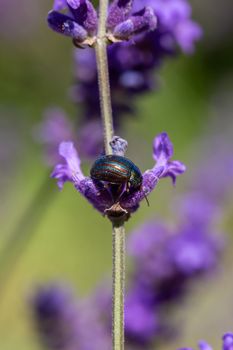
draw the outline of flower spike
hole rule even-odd
[[[154,149],[153,153],[156,163],[152,169],[145,171],[142,177],[142,186],[138,189],[133,188],[127,189],[124,185],[121,190],[121,194],[116,199],[115,192],[115,187],[110,183],[103,183],[84,176],[80,166],[81,163],[77,152],[72,142],[63,142],[60,144],[59,151],[60,156],[65,160],[65,163],[56,165],[51,176],[57,180],[59,188],[62,188],[64,183],[68,181],[73,183],[76,189],[99,211],[103,214],[107,214],[115,212],[116,215],[123,213],[129,215],[138,209],[140,203],[145,197],[151,193],[156,186],[159,180],[170,175],[174,181],[177,175],[182,174],[185,170],[184,164],[178,161],[171,161],[170,159],[173,153],[173,148],[170,140],[167,135],[168,134],[163,133],[154,138]],[[124,145],[123,149],[127,143],[118,137],[113,138],[113,147],[117,142],[119,146]]]

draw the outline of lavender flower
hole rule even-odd
[[[77,343],[77,323],[79,316],[76,303],[72,299],[71,293],[66,287],[62,287],[58,285],[48,285],[50,286],[41,287],[35,295],[32,302],[33,304],[34,318],[36,322],[36,328],[44,345],[50,349],[58,349],[75,350],[75,346]]]
[[[152,31],[156,29],[157,25],[157,20],[153,10],[151,7],[144,7],[139,11],[135,13],[131,14],[133,2],[132,0],[114,0],[112,4],[110,5],[107,22],[107,28],[112,34],[108,35],[109,39],[114,42],[118,39],[123,40],[127,40],[133,35],[141,33],[148,31]]]
[[[133,212],[139,207],[139,203],[154,189],[157,184],[158,180],[164,177],[170,176],[174,181],[177,175],[182,174],[185,170],[185,165],[178,161],[171,161],[170,159],[173,154],[173,150],[172,145],[166,133],[162,133],[155,138],[154,143],[154,158],[156,162],[155,166],[150,170],[147,170],[143,175],[142,185],[139,190],[132,188],[128,191],[125,190],[125,186],[123,186],[121,195],[114,199],[114,191],[115,185],[108,184],[105,186],[100,182],[94,181],[89,177],[84,176],[80,167],[80,160],[77,152],[74,147],[73,143],[69,142],[64,142],[60,144],[59,153],[65,160],[66,164],[59,164],[55,167],[51,176],[57,179],[59,188],[62,188],[64,183],[68,181],[72,182],[77,190],[99,211],[103,214],[107,213],[113,214],[122,213],[129,214]]]
[[[179,45],[186,54],[192,53],[196,42],[202,37],[201,29],[198,24],[191,20],[191,7],[187,0],[167,0],[163,1],[159,0],[147,1],[136,0],[134,1],[114,1],[110,7],[108,21],[111,28],[119,26],[127,32],[128,15],[130,14],[133,3],[133,12],[139,12],[146,4],[151,8],[155,14],[158,21],[156,30],[135,36],[134,41],[117,43],[113,45],[109,45],[107,50],[108,56],[112,103],[114,122],[116,128],[122,125],[122,117],[126,114],[135,114],[135,97],[141,95],[146,92],[155,90],[158,86],[155,76],[154,71],[159,69],[163,61],[168,57],[174,56]],[[75,103],[82,103],[83,109],[83,113],[81,119],[81,125],[93,119],[99,119],[100,114],[98,85],[95,52],[90,49],[75,51],[75,73],[76,83],[72,88],[72,98]]]
[[[87,45],[91,46],[95,43],[97,28],[97,14],[92,4],[89,0],[67,0],[65,1],[55,0],[53,10],[48,13],[48,24],[53,30],[59,33],[72,38],[75,45],[78,46]],[[148,31],[154,30],[157,24],[157,20],[152,8],[148,7],[144,8],[140,11],[131,15],[132,1],[127,1],[115,0],[110,7],[107,24],[108,33],[107,36],[110,41],[127,40],[133,35]],[[58,12],[65,9],[68,13],[68,15]]]
[[[167,306],[173,306],[179,300],[185,296],[190,282],[213,271],[216,267],[222,247],[221,242],[213,233],[194,231],[188,232],[178,227],[176,231],[169,228],[165,224],[151,221],[147,223],[130,234],[128,244],[128,251],[134,261],[134,268],[126,295],[125,312],[125,329],[127,349],[150,349],[154,340],[163,339],[166,335],[171,323],[167,316]],[[60,350],[76,350],[77,348],[90,350],[109,349],[111,345],[111,290],[105,283],[102,288],[98,288],[89,299],[75,301],[67,294],[67,290],[55,285],[41,288],[34,299],[33,305],[38,329],[41,337],[48,349],[57,349],[54,344],[61,344]],[[225,346],[223,350],[231,350],[230,345],[232,338],[228,337],[224,343],[230,347]],[[65,342],[68,333],[70,342]],[[68,329],[63,326],[68,324]],[[91,340],[95,337],[95,343]]]
[[[232,350],[233,348],[233,333],[227,333],[223,335],[222,340],[222,350]],[[213,349],[208,343],[204,341],[200,341],[198,344],[200,350],[211,350]],[[180,350],[192,350],[191,348],[185,347],[183,348],[178,349]]]
[[[109,44],[107,51],[108,55],[113,114],[114,118],[114,127],[119,128],[122,123],[122,117],[126,114],[135,114],[134,97],[156,88],[157,84],[153,71],[159,68],[164,59],[174,54],[178,45],[186,53],[192,53],[194,49],[194,43],[201,38],[201,28],[191,20],[191,7],[187,0],[157,0],[153,1],[149,0],[144,1],[140,0],[130,1],[115,0],[109,5],[107,36],[109,40],[115,42],[114,46]],[[99,120],[100,116],[99,95],[95,54],[93,49],[75,50],[75,76],[76,82],[70,91],[71,97],[75,103],[82,104],[83,110],[80,118],[76,141],[81,154],[88,158],[98,155],[102,150],[102,146]],[[82,47],[87,45],[92,46],[96,39],[97,23],[97,13],[89,0],[55,0],[53,9],[48,16],[48,23],[55,31],[72,37],[76,45]],[[97,127],[90,148],[87,139],[88,132],[93,129],[93,124]],[[134,34],[134,42],[117,42],[123,40],[127,40]],[[66,14],[60,12],[64,10]]]
[[[190,280],[203,275],[216,268],[222,248],[222,241],[213,232],[195,228],[191,226],[178,229],[174,232],[165,225],[151,221],[140,228],[130,237],[128,244],[128,249],[129,253],[133,258],[135,269],[133,277],[133,287],[143,291],[144,295],[148,290],[147,294],[149,301],[155,304],[176,300],[180,298],[187,289]]]
[[[57,284],[54,284],[49,286],[40,288],[37,291],[32,302],[35,324],[41,340],[45,347],[51,350],[75,350],[79,349],[86,350],[108,350],[111,346],[111,339],[110,334],[104,325],[97,310],[96,306],[91,299],[83,300],[75,300],[68,289]]]
[[[96,119],[92,119],[90,120],[80,124],[77,131],[77,140],[76,145],[77,143],[77,149],[81,150],[80,151],[80,155],[84,157],[84,158],[91,159],[95,158],[97,154],[102,154],[103,152],[103,137],[102,126],[100,120]]]
[[[47,156],[45,160],[48,165],[52,166],[62,160],[58,153],[58,147],[61,142],[67,140],[74,139],[73,134],[73,127],[70,121],[65,113],[62,109],[55,107],[46,109],[43,116],[43,120],[34,130],[34,135],[37,140],[42,144],[43,144],[46,149],[45,155]]]
[[[97,28],[97,14],[92,4],[89,0],[67,0],[65,1],[55,0],[53,10],[49,12],[48,17],[48,23],[51,28],[55,31],[59,33],[72,38],[75,45],[79,46],[84,45],[92,45],[93,43]],[[68,13],[68,15],[59,12],[57,11],[65,9]]]
[[[144,299],[142,298],[142,294],[136,292],[138,291],[134,290],[126,295],[125,308],[125,330],[126,340],[127,344],[134,344],[138,346],[145,346],[147,343],[152,341],[159,334],[160,328],[160,320],[154,308],[152,308],[150,304],[146,303]]]
[[[159,21],[158,28],[163,34],[161,38],[161,45],[168,45],[172,49],[174,45],[178,44],[184,52],[188,54],[193,53],[194,49],[194,43],[199,40],[202,35],[202,30],[198,24],[191,20],[191,12],[192,12],[190,4],[185,0],[147,0],[143,2],[143,6],[147,5],[152,7]],[[136,9],[141,8],[142,4],[142,0],[136,0],[135,5]]]

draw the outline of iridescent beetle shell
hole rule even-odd
[[[130,160],[122,156],[114,155],[106,155],[97,159],[93,165],[90,172],[91,178],[95,180],[105,181],[111,184],[127,184],[127,187],[131,187],[135,189],[139,189],[142,184],[142,175],[138,167]]]

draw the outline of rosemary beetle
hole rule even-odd
[[[105,181],[111,184],[127,184],[127,191],[131,187],[137,190],[141,188],[142,182],[142,175],[138,167],[130,160],[122,156],[116,155],[106,155],[98,158],[93,165],[90,172],[91,178],[95,180]]]

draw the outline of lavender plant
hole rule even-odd
[[[133,261],[134,268],[129,277],[130,282],[126,293],[125,316],[126,349],[151,349],[152,344],[157,340],[166,340],[169,334],[174,333],[174,327],[167,313],[168,308],[171,309],[186,296],[191,283],[200,278],[210,276],[217,267],[222,250],[222,242],[218,235],[205,225],[201,228],[198,220],[195,226],[178,225],[173,229],[163,222],[149,221],[131,233],[127,246],[127,250]],[[35,294],[32,305],[33,307],[35,324],[43,344],[50,350],[56,349],[54,342],[58,341],[61,337],[66,339],[67,327],[58,327],[56,319],[61,324],[66,324],[67,311],[71,310],[75,318],[69,322],[69,330],[72,334],[66,343],[59,348],[65,350],[78,348],[83,349],[98,350],[102,340],[102,349],[109,349],[111,341],[111,288],[105,282],[88,298],[83,300],[79,298],[75,301],[71,296],[67,298],[63,287],[55,285],[39,288]],[[90,331],[96,342],[90,342]],[[81,309],[77,309],[76,305],[86,305]],[[47,321],[48,316],[51,322]]]
[[[232,181],[232,159],[231,144],[227,139],[222,140],[218,135],[211,139],[204,134],[204,144],[198,145],[204,152],[200,161],[194,167],[194,173],[191,177],[188,190],[180,199],[173,202],[171,207],[176,207],[176,215],[180,212],[180,219],[171,226],[161,221],[149,221],[132,232],[129,237],[127,245],[127,251],[133,261],[133,269],[130,273],[128,287],[126,291],[125,316],[125,323],[126,345],[127,349],[151,349],[155,340],[166,340],[176,329],[171,321],[171,312],[176,305],[185,300],[193,283],[204,277],[211,277],[218,266],[224,245],[221,235],[216,232],[217,220],[221,217],[221,213],[223,200],[227,198],[229,191],[229,185]],[[90,335],[82,339],[82,349],[87,348],[93,350],[99,349],[98,342],[104,339],[103,349],[110,347],[111,309],[111,288],[104,283],[102,287],[97,289],[85,302],[79,299],[77,303],[85,303],[96,343],[89,344]],[[57,334],[58,330],[56,323],[50,323],[51,331],[47,333],[43,331],[43,323],[47,324],[46,320],[38,311],[38,302],[40,305],[42,291],[47,290],[53,302],[53,298],[50,293],[51,287],[49,286],[38,290],[33,301],[33,307],[36,324],[40,332],[40,337],[44,343],[51,343],[48,338],[53,334]],[[77,343],[72,336],[68,345],[61,349],[77,348]],[[91,321],[94,317],[101,330],[99,338]],[[57,308],[62,321],[63,317],[62,310],[68,308],[59,302]],[[117,142],[113,144],[114,149],[124,150],[125,143]],[[54,299],[57,293],[62,293],[62,289],[57,286],[53,289]],[[215,181],[211,181],[206,174],[217,174]],[[73,331],[77,334],[83,333],[82,329],[78,328]],[[45,309],[49,308],[49,304],[43,302]],[[80,313],[76,313],[76,318],[83,317]],[[48,349],[55,349],[51,345]],[[208,138],[208,147],[205,145]],[[116,147],[120,143],[121,147]],[[208,179],[207,184],[204,179]]]
[[[114,126],[118,132],[123,123],[123,117],[130,115],[135,115],[135,98],[146,92],[152,91],[157,88],[155,73],[159,69],[166,58],[176,57],[179,46],[185,54],[191,54],[194,50],[194,43],[201,38],[202,32],[198,24],[191,20],[191,5],[185,0],[147,1],[136,0],[123,3],[115,1],[111,7],[107,25],[107,38],[110,42],[114,41],[114,45],[107,45],[108,70],[111,89],[111,101]],[[82,111],[79,115],[78,130],[73,131],[72,139],[77,145],[81,155],[90,157],[94,157],[104,150],[100,120],[100,111],[98,83],[97,58],[94,50],[87,46],[95,44],[97,29],[97,15],[91,3],[84,4],[79,8],[72,9],[72,3],[55,1],[53,9],[50,13],[48,19],[49,25],[57,32],[72,38],[78,46],[85,46],[85,50],[76,49],[74,53],[74,76],[75,82],[71,88],[69,94],[78,107],[82,106]],[[45,140],[42,134],[41,142],[48,146],[49,154],[53,143],[54,150],[58,145],[58,140]],[[45,122],[41,129],[46,132],[46,126],[51,129],[48,123],[49,117],[46,112]],[[82,11],[81,16],[86,16],[84,6],[88,7],[88,19],[81,18],[78,14]],[[83,41],[79,38],[80,32],[85,33]],[[140,14],[140,10],[146,5],[145,13]],[[126,27],[129,32],[119,33],[119,29],[125,31]],[[60,141],[63,141],[63,132],[61,132]],[[90,143],[89,134],[93,135]],[[54,157],[54,164],[56,164],[57,157]],[[120,21],[125,22],[121,26]],[[64,11],[69,13],[65,16]],[[53,121],[54,116],[50,115]]]
[[[93,90],[89,84],[87,91],[94,96],[95,101],[89,101],[86,93],[88,105],[86,116],[92,116],[97,117],[101,114],[104,140],[104,155],[95,162],[92,168],[90,177],[85,177],[81,169],[79,156],[73,143],[68,141],[59,144],[59,156],[64,159],[55,166],[52,176],[57,180],[60,189],[66,181],[72,182],[75,188],[102,214],[106,215],[112,223],[113,229],[113,280],[112,339],[113,349],[117,350],[124,349],[124,291],[125,269],[125,235],[124,224],[139,207],[139,203],[156,187],[159,179],[170,176],[175,184],[176,177],[185,171],[185,165],[178,161],[171,160],[173,153],[173,146],[166,133],[159,134],[153,141],[153,157],[156,163],[152,169],[148,170],[142,174],[133,162],[124,157],[128,142],[114,135],[111,94],[109,80],[109,66],[111,71],[111,63],[118,60],[113,58],[119,57],[122,62],[124,73],[130,73],[117,81],[116,88],[120,84],[126,84],[126,90],[149,90],[146,76],[162,56],[173,51],[175,42],[179,44],[184,51],[191,52],[193,48],[193,42],[200,37],[201,31],[199,27],[190,20],[190,8],[186,1],[176,1],[171,5],[169,0],[165,6],[159,2],[155,7],[149,2],[142,5],[140,1],[124,0],[115,0],[108,6],[108,0],[100,0],[98,15],[90,0],[55,0],[53,8],[48,15],[48,24],[55,31],[71,38],[75,46],[83,49],[90,47],[95,49],[95,59],[87,58],[87,62],[96,62],[96,73],[91,75],[95,79],[90,83],[96,85],[96,77],[99,85],[98,94],[93,94]],[[124,103],[119,102],[117,97],[113,102],[114,121]],[[128,65],[130,55],[135,55],[135,48],[137,52],[136,58],[142,56],[139,62]],[[58,126],[58,132],[54,132],[55,144],[63,131]],[[138,77],[142,82],[141,87],[136,85]],[[61,125],[67,126],[64,120],[60,118]],[[117,76],[115,71],[111,76]]]
[[[233,346],[233,333],[227,332],[229,333],[225,333],[222,338],[222,350],[231,350]],[[212,348],[207,342],[202,340],[203,341],[199,341],[198,345],[200,350],[212,350]],[[184,347],[179,350],[190,350],[192,349],[188,347]]]

